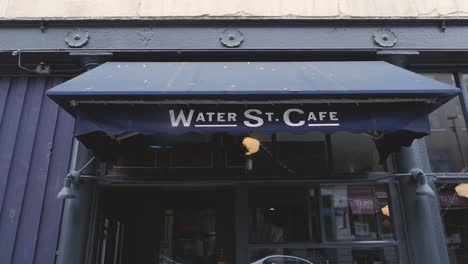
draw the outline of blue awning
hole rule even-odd
[[[300,133],[319,131],[326,133],[344,131],[375,134],[377,146],[383,156],[398,149],[401,145],[408,145],[416,138],[429,134],[428,113],[457,94],[459,89],[383,62],[373,61],[369,62],[149,62],[128,63],[108,62],[48,91],[49,96],[77,118],[75,135],[93,148],[103,150],[109,140],[118,140],[124,135],[137,133],[151,138],[163,134],[177,135],[189,132],[206,133],[226,132],[233,134],[247,134],[254,131],[265,133],[285,132]]]

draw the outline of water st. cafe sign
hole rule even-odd
[[[78,124],[74,130],[77,136],[99,131],[104,131],[109,134],[117,135],[132,132],[137,132],[146,135],[151,135],[157,133],[165,133],[173,135],[195,132],[206,134],[221,132],[226,132],[232,134],[243,134],[255,131],[269,134],[279,132],[302,133],[313,131],[332,133],[339,131],[344,131],[360,133],[371,131],[383,131],[390,132],[400,130],[419,132],[426,132],[429,128],[426,108],[400,104],[351,104],[346,103],[338,104],[292,104],[173,104],[159,105],[151,104],[125,105],[109,104],[104,107],[97,105],[90,105],[84,106],[77,111]]]
[[[210,111],[208,110],[200,111],[196,109],[169,109],[168,112],[171,126],[175,128],[183,127],[206,128],[238,127],[255,128],[277,124],[290,127],[301,127],[305,126],[312,127],[335,127],[340,125],[339,113],[336,111],[310,111],[297,108],[290,108],[277,111],[273,111],[276,109],[272,109],[265,111],[258,108],[250,108],[240,111]]]

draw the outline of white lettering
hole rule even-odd
[[[184,110],[180,110],[178,115],[175,119],[174,110],[169,110],[169,113],[172,127],[176,127],[180,125],[179,124],[181,121],[184,127],[188,127],[190,126],[194,111],[195,110],[189,110],[189,113],[187,117],[185,115],[183,111]]]
[[[225,117],[225,113],[221,112],[219,113],[217,113],[217,121],[220,122],[225,122],[224,115]]]
[[[273,112],[266,112],[265,115],[267,116],[267,120],[270,122],[273,121],[273,118],[272,118],[274,114]]]
[[[327,112],[319,112],[319,117],[320,121],[324,120],[326,116]]]
[[[236,113],[230,112],[228,114],[228,122],[236,122]]]
[[[304,111],[303,111],[299,109],[289,109],[284,112],[283,117],[285,124],[289,126],[295,127],[304,125],[305,121],[300,121],[296,123],[291,122],[290,118],[290,114],[293,112],[297,113],[304,114]]]
[[[211,122],[212,122],[213,118],[213,116],[216,114],[213,112],[207,112],[206,114],[208,117],[208,121]]]
[[[317,119],[314,113],[312,112],[310,112],[308,117],[308,121],[314,120],[312,121],[317,121]]]
[[[197,122],[205,122],[205,118],[203,114],[203,113],[200,112],[197,116],[196,121]]]
[[[337,114],[337,112],[330,112],[329,114],[331,122],[332,121],[338,121]]]
[[[260,110],[254,109],[249,109],[244,112],[245,119],[246,118],[257,122],[255,123],[251,123],[250,121],[246,120],[244,122],[245,125],[249,127],[257,127],[262,126],[264,122],[262,118],[257,116],[252,115],[251,113],[255,113],[259,115],[263,114],[262,113]]]

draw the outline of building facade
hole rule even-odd
[[[462,189],[467,182],[468,59],[468,5],[462,1],[393,1],[388,3],[371,1],[237,1],[223,4],[211,1],[56,1],[0,1],[1,22],[0,143],[0,263],[274,263],[278,262],[345,263],[466,263],[468,259],[468,199]],[[289,125],[237,132],[229,127],[202,133],[198,130],[177,131],[151,127],[149,134],[141,124],[157,124],[160,109],[179,105],[194,107],[196,122],[229,121],[229,114],[254,107],[263,113],[288,112],[290,117],[307,111],[307,121],[318,121],[298,132],[297,127],[303,120],[289,118]],[[417,115],[422,127],[400,121],[418,114],[420,100],[431,106],[426,115]],[[401,140],[380,141],[400,131],[422,133],[403,144]],[[457,95],[434,91],[435,87],[457,87]],[[326,90],[333,86],[340,91],[339,97]],[[389,115],[393,123],[377,124]],[[163,94],[145,94],[145,87]],[[250,124],[260,122],[254,111]],[[422,91],[409,92],[421,82]],[[128,85],[131,95],[117,87]],[[427,120],[429,135],[421,130]],[[352,84],[371,87],[355,90]],[[322,91],[317,88],[321,80],[326,83]],[[166,88],[182,89],[178,95]],[[372,118],[358,113],[373,112]],[[377,129],[366,129],[370,121]],[[341,122],[328,130],[322,127]],[[205,90],[216,81],[219,86]],[[300,95],[284,95],[284,90]],[[247,149],[255,153],[246,157]],[[302,84],[302,90],[292,89]]]

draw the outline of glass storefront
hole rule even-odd
[[[188,264],[205,264],[236,263],[235,247],[237,236],[236,226],[242,226],[248,235],[246,239],[249,263],[260,261],[266,263],[309,261],[315,264],[346,263],[358,264],[375,263],[399,263],[398,242],[395,238],[393,228],[393,219],[388,208],[390,204],[388,186],[384,184],[313,184],[306,187],[295,184],[288,187],[260,187],[252,186],[248,187],[246,215],[233,209],[236,200],[241,199],[233,188],[229,187],[182,190],[161,188],[135,188],[104,191],[103,208],[99,217],[96,247],[98,254],[96,263],[125,263],[129,260],[139,260],[143,263]],[[272,260],[268,258],[279,255],[297,258],[293,259]],[[155,205],[154,201],[165,201]]]
[[[390,204],[387,186],[383,184],[379,185],[323,184],[308,188],[252,188],[249,193],[249,238],[250,258],[251,262],[273,255],[285,255],[298,257],[316,263],[398,263],[398,258],[396,246],[397,242],[394,239],[392,218],[388,209]],[[386,243],[395,245],[392,247],[382,245]]]
[[[249,264],[258,261],[265,263],[295,262],[299,259],[263,259],[273,255],[284,255],[301,259],[317,264],[344,263],[399,263],[398,242],[394,233],[393,219],[388,184],[379,184],[366,181],[366,172],[382,172],[386,170],[385,164],[381,164],[371,135],[340,132],[330,135],[315,132],[303,134],[277,133],[273,135],[253,134],[249,135],[261,141],[260,150],[254,155],[246,157],[241,137],[219,134],[208,136],[189,134],[168,141],[164,144],[147,146],[132,144],[132,150],[115,159],[110,174],[140,177],[147,175],[154,179],[175,179],[179,176],[186,179],[188,172],[193,179],[220,180],[262,180],[256,185],[249,185],[244,222],[246,226]],[[160,262],[166,264],[233,264],[236,260],[233,244],[236,236],[232,227],[235,216],[231,206],[221,209],[206,199],[204,207],[194,204],[195,200],[183,193],[178,197],[168,196],[163,199],[175,199],[164,204],[179,204],[158,209],[154,221],[161,238],[159,245],[151,250],[160,252]],[[211,196],[215,200],[231,205],[235,197]],[[265,182],[285,180],[292,185],[266,186]],[[300,185],[293,183],[295,179],[317,181]],[[246,170],[247,159],[251,159],[252,169]],[[336,179],[341,183],[326,183],[326,179]],[[198,194],[204,196],[210,193],[208,189]],[[220,218],[220,212],[232,219]]]
[[[429,119],[431,127],[431,135],[425,137],[432,169],[433,172],[467,172],[468,139],[468,135],[463,115],[463,110],[461,106],[460,99],[457,97],[446,103],[429,115]],[[432,73],[423,75],[445,83],[455,86],[455,82],[454,75],[449,73]]]

